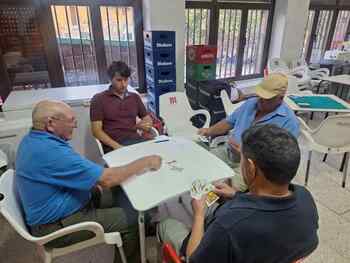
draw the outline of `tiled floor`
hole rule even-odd
[[[320,219],[319,223],[320,227],[319,231],[320,243],[318,248],[312,255],[307,258],[306,263],[346,263],[350,262],[350,177],[346,189],[341,187],[341,174],[338,170],[342,156],[330,156],[325,164],[321,161],[323,157],[319,154],[313,155],[309,184],[308,189],[312,192],[317,204]],[[32,263],[41,262],[37,254],[35,247],[18,236],[10,226],[5,222],[3,218],[0,218],[0,263]],[[54,263],[76,263],[81,262],[88,263],[108,263],[112,262],[113,254],[113,248],[103,245],[75,253],[68,257],[57,258]],[[185,220],[189,224],[190,220],[187,214],[178,203],[176,198],[160,209],[162,215],[170,213],[181,219]],[[153,238],[148,238],[148,251],[150,262],[159,262],[159,258],[157,250],[157,241]],[[306,152],[302,137],[299,139],[303,152],[302,162],[297,176],[294,182],[302,184],[304,179]]]

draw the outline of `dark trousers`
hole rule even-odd
[[[126,146],[135,144],[147,141],[149,139],[145,139],[140,137],[141,138],[131,139],[127,139],[119,142],[122,146]],[[109,146],[102,144],[103,150],[105,154],[110,153],[108,152],[114,151],[112,150],[114,149]]]
[[[128,263],[139,263],[140,261],[137,217],[138,213],[132,207],[123,190],[119,187],[115,187],[109,190],[104,190],[103,194],[101,195],[95,193],[88,204],[79,211],[57,222],[50,224],[34,226],[31,227],[31,231],[33,235],[38,236],[46,235],[65,227],[75,224],[88,221],[93,221],[101,224],[105,232],[113,232],[117,231],[121,233],[123,242],[123,246],[127,259]],[[90,231],[81,231],[54,240],[48,243],[47,246],[59,248],[85,240],[94,236]],[[121,262],[120,254],[117,248],[115,248],[115,254],[114,263]]]

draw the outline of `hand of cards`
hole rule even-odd
[[[219,196],[213,192],[214,187],[212,184],[208,183],[204,180],[202,180],[198,179],[198,180],[193,181],[191,191],[191,197],[198,200],[202,198],[203,195],[207,195],[206,202],[208,207],[209,207],[216,202],[219,198]]]

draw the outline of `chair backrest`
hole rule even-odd
[[[289,69],[286,63],[286,62],[279,58],[270,58],[268,62],[268,72],[271,73],[288,73],[289,71]]]
[[[291,63],[290,67],[292,70],[298,67],[305,66],[307,67],[308,66],[304,58],[297,58],[299,59],[294,59]]]
[[[30,241],[35,241],[35,239],[28,231],[23,215],[23,211],[15,185],[15,175],[13,170],[9,168],[0,178],[0,194],[2,194],[3,198],[0,202],[0,212],[15,230],[24,238]]]
[[[350,114],[340,115],[330,116],[321,122],[320,126],[313,132],[312,136],[316,143],[323,145],[330,148],[335,148],[350,147]]]
[[[164,243],[162,249],[162,254],[163,258],[162,259],[162,263],[181,263],[181,261],[177,254],[175,250],[169,243]]]
[[[95,140],[97,144],[99,151],[100,155],[103,156],[104,154],[104,152],[102,144],[96,137]]]
[[[165,94],[164,94],[159,97],[159,109],[160,115],[163,119],[166,124],[169,133],[185,129],[194,129],[190,120],[193,115],[193,111],[190,106],[189,102],[186,96],[185,92],[170,92]]]
[[[0,168],[4,167],[8,165],[8,158],[6,154],[1,150],[0,151]]]
[[[242,101],[238,103],[232,103],[230,99],[226,90],[221,90],[221,94],[220,94],[224,107],[226,114],[228,115],[230,114],[240,107],[244,102],[245,101]]]

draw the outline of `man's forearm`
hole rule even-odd
[[[139,159],[134,161],[129,164],[123,166],[117,167],[108,168],[104,169],[103,175],[102,175],[100,180],[99,183],[102,187],[109,188],[114,186],[119,185],[130,177],[141,173],[145,171],[145,170],[148,166],[144,159]]]
[[[232,129],[231,125],[225,120],[221,120],[221,121],[217,123],[211,127],[209,128],[209,132],[210,136],[224,135],[225,134],[230,130]]]
[[[205,216],[203,215],[195,215],[194,217],[191,235],[186,249],[186,256],[189,257],[190,257],[195,250],[196,250],[202,239],[204,234],[204,222]]]
[[[94,137],[95,137],[101,142],[105,145],[106,145],[114,149],[123,146],[114,140],[107,134],[102,130],[98,131],[93,132]]]

